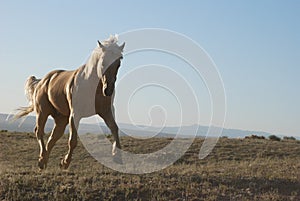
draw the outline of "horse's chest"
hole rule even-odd
[[[95,99],[96,91],[98,83],[84,82],[80,82],[80,84],[74,86],[72,92],[72,106],[74,111],[82,116],[87,116],[91,115],[96,114],[95,107]]]

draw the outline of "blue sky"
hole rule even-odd
[[[24,96],[23,87],[26,78],[32,74],[41,77],[53,69],[61,68],[66,69],[74,69],[84,62],[96,44],[96,40],[108,38],[109,34],[126,32],[133,29],[146,28],[163,28],[181,33],[191,38],[204,48],[212,58],[217,66],[224,82],[227,98],[227,115],[224,127],[266,131],[275,133],[300,136],[300,95],[299,91],[300,81],[299,77],[300,73],[300,1],[285,1],[163,1],[50,1],[44,2],[43,1],[0,1],[0,56],[1,76],[0,87],[1,97],[0,112],[8,113],[17,107],[27,104]],[[204,111],[211,106],[203,104],[204,116],[208,115],[201,123],[205,124],[209,118],[209,110]],[[120,76],[130,69],[125,56]],[[119,120],[126,122],[126,118]],[[203,94],[204,100],[208,97]],[[190,123],[194,123],[191,118]]]

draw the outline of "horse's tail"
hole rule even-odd
[[[29,106],[25,107],[21,107],[16,110],[20,111],[16,114],[15,114],[13,119],[15,120],[28,115],[30,113],[34,111],[33,98],[34,100],[34,92],[38,83],[39,83],[40,79],[38,79],[34,76],[30,76],[27,80],[25,84],[24,90],[25,88],[25,94],[29,102]]]
[[[34,111],[34,109],[33,105],[30,105],[26,107],[21,107],[17,109],[18,111],[18,113],[14,115],[13,120],[15,120],[28,115],[30,113]]]

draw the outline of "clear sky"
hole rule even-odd
[[[110,1],[60,1],[56,0],[48,1],[9,1],[1,0],[0,5],[0,90],[1,96],[0,113],[9,113],[19,106],[27,104],[24,94],[23,88],[26,78],[32,74],[41,77],[54,68],[73,69],[84,63],[92,50],[96,45],[96,40],[107,38],[110,34],[121,33],[134,29],[147,28],[162,28],[172,30],[183,34],[191,38],[207,51],[216,64],[224,82],[227,98],[227,114],[225,127],[272,132],[278,134],[295,135],[300,136],[300,78],[300,2],[295,0],[281,1],[268,0],[244,1]],[[140,110],[134,110],[136,121],[144,124],[142,115],[146,111]],[[129,57],[127,63],[125,57],[119,77],[130,69]],[[204,111],[211,106],[203,104],[204,115],[202,123],[206,124],[209,118],[209,111]],[[187,119],[185,124],[194,124],[193,119]],[[120,117],[120,122],[130,122],[124,118]],[[118,110],[123,101],[117,100]],[[133,102],[139,102],[138,96]],[[169,124],[176,124],[176,119]],[[171,116],[177,116],[175,111]]]

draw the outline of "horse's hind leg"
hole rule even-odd
[[[35,132],[37,140],[39,144],[40,148],[39,160],[38,165],[40,169],[44,169],[45,167],[45,161],[47,157],[46,150],[43,138],[44,136],[44,128],[48,117],[49,116],[42,113],[37,113],[36,118],[36,123]]]
[[[49,157],[51,151],[56,142],[61,138],[64,133],[65,128],[68,123],[68,118],[67,116],[59,115],[58,116],[54,116],[54,118],[55,124],[50,136],[47,143],[46,148],[47,154],[45,162],[45,166],[47,164]]]

